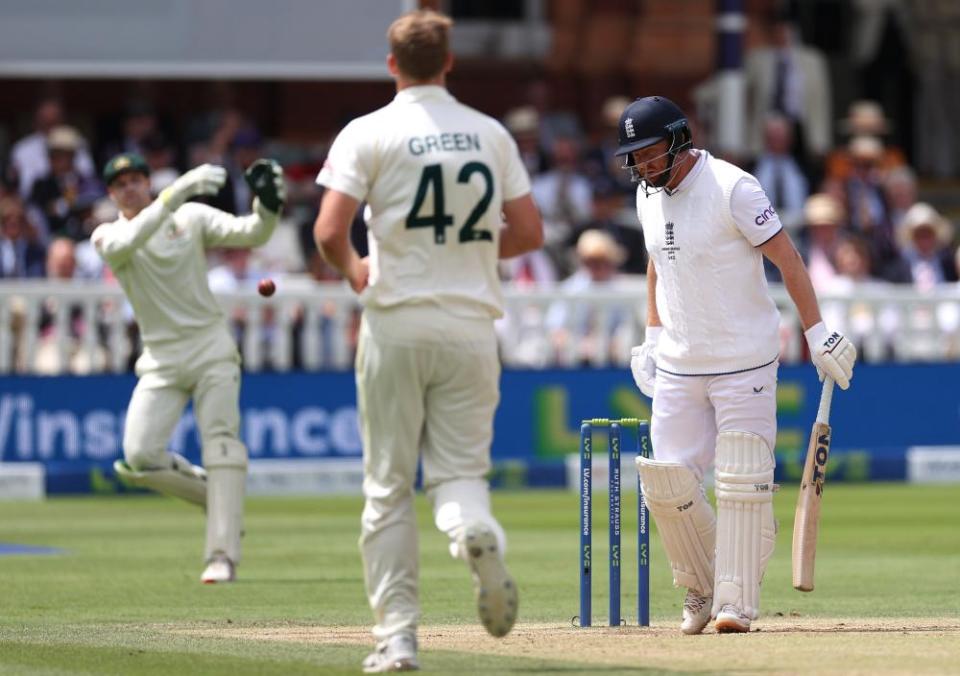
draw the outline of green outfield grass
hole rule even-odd
[[[36,504],[0,503],[0,542],[62,548],[55,556],[0,556],[0,674],[296,674],[354,672],[369,649],[361,635],[371,620],[363,589],[357,542],[361,501],[355,498],[249,499],[244,559],[236,585],[201,586],[202,513],[172,500],[149,495],[56,499]],[[686,638],[690,650],[753,640],[751,671],[805,671],[792,661],[790,649],[805,650],[804,642],[825,635],[818,649],[828,661],[834,636],[827,630],[790,632],[790,625],[823,619],[840,627],[866,620],[893,627],[937,625],[914,634],[890,631],[891,640],[915,641],[916,661],[881,663],[892,671],[951,670],[960,662],[960,611],[954,583],[960,578],[960,551],[957,534],[957,486],[828,485],[817,564],[817,590],[811,594],[796,593],[790,586],[790,535],[796,492],[784,489],[775,500],[781,531],[763,590],[764,617],[750,636]],[[567,636],[588,646],[591,639],[610,640],[609,629],[572,630],[569,619],[577,612],[578,496],[570,491],[496,493],[494,506],[511,539],[508,560],[521,588],[521,627],[535,627],[540,636]],[[422,626],[476,625],[467,569],[448,557],[444,539],[432,528],[426,501],[420,497]],[[621,661],[606,659],[603,673],[671,670],[656,651],[673,643],[681,593],[673,588],[661,545],[654,532],[651,583],[654,630],[624,630]],[[479,651],[423,648],[422,667],[437,672],[597,672],[592,660],[539,654],[534,650],[500,650],[491,638]],[[635,497],[624,494],[623,612],[635,624]],[[606,619],[605,494],[595,493],[595,623]],[[308,630],[309,639],[252,640],[259,630]],[[767,618],[795,648],[760,642]],[[697,669],[686,662],[675,671],[725,672],[725,664],[705,659]],[[352,637],[335,643],[323,639],[337,628],[352,628]]]

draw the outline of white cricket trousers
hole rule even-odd
[[[762,437],[772,450],[775,445],[777,427],[776,418],[776,393],[778,361],[761,368],[739,373],[713,376],[679,376],[657,369],[651,424],[651,439],[655,459],[680,463],[691,469],[701,482],[714,464],[718,432],[733,431],[751,432]]]
[[[125,424],[123,445],[126,461],[135,469],[146,469],[167,466],[166,450],[173,431],[188,402],[193,399],[196,422],[204,447],[213,439],[224,436],[236,439],[239,433],[239,397],[240,381],[239,358],[235,344],[225,325],[218,324],[186,340],[160,348],[146,348],[135,366],[139,378],[129,404]]]
[[[493,320],[456,318],[434,306],[420,306],[366,310],[362,319],[356,365],[358,405],[363,442],[365,504],[361,520],[362,532],[360,540],[368,599],[375,618],[374,635],[379,641],[399,632],[415,633],[419,616],[418,591],[418,540],[413,500],[418,458],[422,464],[423,486],[432,505],[436,526],[450,538],[451,555],[466,559],[457,542],[466,523],[478,521],[488,524],[498,536],[502,553],[506,545],[503,530],[491,514],[487,473],[489,469],[494,413],[499,400],[499,363]]]
[[[208,560],[216,552],[224,552],[236,565],[241,559],[240,535],[242,531],[243,505],[247,459],[247,451],[239,439],[240,416],[239,411],[240,369],[236,346],[225,324],[218,324],[173,344],[147,347],[137,363],[138,381],[129,404],[125,424],[123,444],[126,462],[135,470],[170,467],[167,445],[188,401],[192,398],[195,418],[201,437],[203,465],[207,468],[207,534],[203,560]],[[231,450],[228,458],[227,451],[212,453],[214,447]]]

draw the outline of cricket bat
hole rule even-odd
[[[812,428],[806,455],[795,514],[792,549],[792,577],[793,587],[800,591],[809,592],[814,590],[814,567],[824,480],[831,440],[831,428],[828,421],[834,385],[833,379],[825,377],[816,419]]]

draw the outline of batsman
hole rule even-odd
[[[280,166],[271,160],[257,160],[245,174],[254,196],[252,215],[238,217],[199,203],[186,203],[193,197],[216,194],[225,183],[227,174],[224,168],[206,164],[188,171],[153,199],[149,187],[149,166],[138,154],[121,154],[107,162],[103,177],[110,196],[120,210],[119,220],[99,226],[91,237],[97,251],[113,271],[132,306],[144,347],[136,365],[137,383],[128,406],[123,439],[124,459],[114,463],[117,473],[131,482],[193,503],[206,510],[207,526],[202,583],[233,582],[239,562],[248,451],[239,437],[240,357],[223,313],[208,285],[206,250],[215,247],[257,247],[268,241],[276,225],[286,195]],[[166,444],[191,397],[202,443],[202,469],[176,453],[167,452]]]
[[[635,201],[649,256],[647,275],[648,304],[645,342],[632,350],[631,369],[638,388],[653,399],[651,431],[654,459],[637,458],[644,493],[671,563],[675,586],[687,588],[682,613],[681,632],[698,635],[713,618],[718,633],[746,632],[759,616],[761,580],[774,548],[777,529],[773,510],[776,422],[776,398],[780,316],[765,282],[763,256],[778,267],[802,323],[813,363],[822,377],[830,377],[843,389],[848,389],[857,352],[848,338],[824,325],[806,267],[756,178],[696,147],[683,110],[664,97],[651,96],[635,100],[623,111],[619,123],[617,152],[638,187]],[[702,480],[715,464],[716,514],[706,498]]]

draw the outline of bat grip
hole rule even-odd
[[[816,418],[816,423],[828,424],[834,386],[834,382],[829,376],[825,376],[818,410]]]

